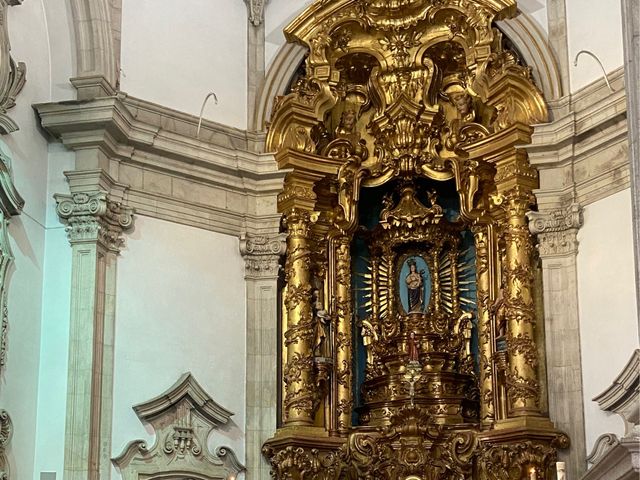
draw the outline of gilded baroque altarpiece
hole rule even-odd
[[[557,448],[567,448],[568,440],[541,411],[541,387],[535,331],[534,249],[525,214],[535,207],[533,193],[539,179],[520,146],[530,142],[534,124],[547,121],[545,101],[516,52],[509,50],[494,22],[517,14],[514,0],[318,0],[285,29],[286,37],[309,48],[304,73],[275,105],[266,147],[275,153],[279,167],[288,171],[278,203],[287,237],[281,307],[281,427],[263,449],[276,479],[452,480],[457,479],[525,480],[553,478]]]

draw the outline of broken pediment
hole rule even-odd
[[[151,424],[156,434],[155,444],[150,449],[145,441],[139,440],[130,442],[121,455],[111,460],[120,471],[124,480],[141,480],[189,478],[195,480],[234,480],[245,468],[239,462],[232,450],[226,447],[218,447],[213,453],[209,449],[206,441],[213,430],[228,423],[233,413],[216,403],[194,378],[191,373],[185,373],[171,388],[157,397],[133,407],[140,420]]]

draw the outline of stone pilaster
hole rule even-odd
[[[123,244],[123,233],[133,225],[132,210],[122,204],[124,189],[114,184],[112,190],[77,191],[72,182],[71,195],[55,194],[58,215],[65,224],[72,250],[72,274],[69,355],[64,470],[64,478],[70,480],[104,480],[110,478],[111,466],[111,439],[116,281],[116,261]],[[102,177],[102,185],[110,182],[105,173]]]
[[[257,124],[256,117],[256,111],[260,94],[264,84],[265,76],[265,27],[264,23],[265,7],[269,0],[244,0],[247,6],[248,14],[247,43],[247,101],[248,129],[253,131],[258,130],[261,126]]]
[[[633,230],[636,264],[636,297],[638,312],[640,312],[640,139],[638,135],[640,128],[640,3],[636,0],[621,0],[622,10],[625,79],[627,106],[627,113],[629,148],[630,172],[630,178],[632,197]],[[640,315],[638,315],[639,327],[640,325]]]
[[[246,412],[246,480],[270,480],[270,469],[269,464],[261,453],[262,446],[270,437],[276,429],[277,409],[277,331],[278,275],[280,267],[280,261],[286,250],[285,235],[276,233],[269,235],[259,235],[243,234],[240,239],[240,251],[245,260],[246,271],[247,329]]]
[[[579,205],[573,204],[567,208],[528,213],[530,231],[538,237],[538,249],[542,264],[544,292],[544,307],[548,389],[550,418],[560,430],[567,432],[571,440],[571,449],[558,452],[560,461],[566,462],[567,478],[581,478],[586,470],[584,417],[581,362],[576,260],[578,251],[577,233],[582,224],[582,210]]]

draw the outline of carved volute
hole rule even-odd
[[[533,125],[547,120],[545,101],[516,52],[508,51],[493,22],[517,14],[515,0],[318,0],[285,29],[287,40],[307,46],[306,73],[275,105],[267,142],[281,168],[290,170],[278,202],[287,239],[282,310],[282,429],[264,448],[276,478],[485,479],[549,478],[556,447],[568,442],[539,411],[540,385],[534,331],[532,245],[526,214],[531,208],[538,175],[518,146],[529,142]]]

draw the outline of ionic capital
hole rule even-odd
[[[240,253],[245,258],[246,278],[264,278],[277,277],[279,269],[280,261],[281,256],[286,252],[286,234],[262,235],[256,235],[243,233],[240,238]]]
[[[60,194],[53,195],[57,204],[56,211],[61,220],[67,225],[66,230],[71,244],[96,242],[102,244],[105,248],[118,253],[124,244],[123,233],[133,226],[133,209],[111,199],[105,191],[94,193],[74,193],[70,195]]]
[[[558,209],[544,212],[528,212],[529,226],[531,233],[538,235],[538,248],[539,252],[542,257],[561,256],[572,254],[577,254],[578,248],[577,232],[583,224],[582,206],[574,203],[567,208]]]

